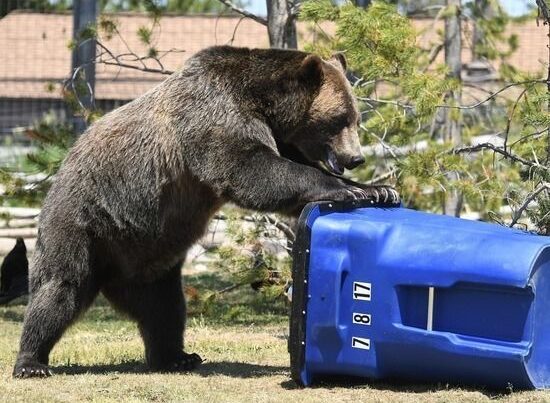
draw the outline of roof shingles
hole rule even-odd
[[[60,83],[69,76],[71,67],[71,54],[68,46],[72,36],[72,16],[68,13],[49,14],[26,12],[13,12],[0,20],[0,97],[11,98],[59,98],[59,91],[48,91],[48,83]],[[167,16],[162,17],[154,35],[154,47],[160,51],[177,49],[185,51],[166,54],[161,60],[167,70],[176,70],[194,53],[208,46],[226,44],[249,47],[268,47],[268,39],[265,27],[251,20],[236,17],[194,16]],[[99,64],[96,69],[96,99],[129,100],[140,95],[164,79],[164,75]],[[519,49],[510,59],[511,63],[520,69],[535,73],[544,69],[547,58],[547,39],[545,30],[531,21],[525,24],[511,26],[510,31],[516,33],[519,39]],[[151,26],[151,20],[144,14],[120,13],[110,17],[118,21],[118,29],[128,45],[137,55],[147,54],[147,48],[140,42],[136,33],[140,26]],[[119,55],[128,51],[124,42],[115,35],[110,41],[103,41],[114,54]],[[437,39],[435,34],[426,34],[418,42],[425,47]],[[311,34],[303,23],[299,23],[300,38],[310,39]],[[429,23],[425,20],[416,20],[415,24],[420,31]],[[470,52],[465,48],[464,59],[468,61]],[[149,60],[148,65],[155,68],[160,67]]]

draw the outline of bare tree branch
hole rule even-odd
[[[439,105],[438,107],[442,108],[459,109],[472,109],[476,108],[494,98],[501,93],[512,87],[522,85],[532,84],[536,83],[540,83],[544,84],[547,83],[547,79],[538,79],[536,80],[530,80],[513,83],[508,84],[501,88],[484,99],[476,103],[469,105],[459,105],[455,106],[451,105]]]
[[[428,56],[428,60],[426,66],[423,70],[423,72],[427,71],[428,69],[432,64],[443,49],[445,44],[441,43],[435,46],[431,49],[429,54]]]
[[[451,154],[459,154],[464,153],[477,152],[482,150],[487,149],[491,150],[498,154],[499,154],[512,161],[517,162],[530,167],[537,168],[542,170],[549,171],[550,167],[542,165],[537,162],[530,161],[508,151],[501,147],[496,146],[490,143],[483,143],[472,146],[463,147],[459,148],[456,148],[450,151]]]
[[[507,118],[507,122],[505,131],[504,142],[504,149],[506,149],[511,128],[513,117],[521,99],[524,97],[530,87],[525,87],[520,93],[516,99],[511,111]]]
[[[363,183],[366,185],[373,185],[379,183],[388,179],[395,175],[398,170],[394,168],[389,171],[383,174],[373,178]]]
[[[217,294],[221,294],[229,292],[240,287],[244,285],[249,285],[246,283],[239,283],[237,284],[233,284],[217,291],[216,292]]]
[[[258,16],[254,14],[249,12],[242,8],[235,5],[232,1],[228,0],[217,0],[219,1],[226,6],[233,10],[233,11],[253,20],[267,27],[268,23],[267,19]]]
[[[523,136],[518,139],[509,145],[510,149],[517,144],[531,138],[536,138],[541,135],[547,133],[548,129],[544,127],[544,129],[533,132]]]
[[[294,242],[295,238],[295,236],[294,232],[287,224],[280,220],[279,220],[272,216],[268,215],[263,215],[262,218],[268,223],[273,225],[279,230],[283,233],[284,233],[288,240]]]
[[[242,16],[238,21],[234,28],[232,35],[232,36],[228,42],[230,46],[231,45],[232,46],[236,36],[237,31],[241,23],[246,17]]]
[[[244,216],[244,215],[237,218],[244,221],[252,222],[257,221],[263,221],[267,223],[272,225],[284,234],[287,239],[293,242],[295,240],[295,236],[294,232],[287,224],[271,215],[261,215],[259,220],[254,219],[249,216]],[[226,220],[229,218],[221,212],[214,215],[214,219],[219,220]]]
[[[300,10],[301,6],[301,1],[299,0],[297,0],[293,2],[290,2],[290,13],[293,17],[297,16]]]
[[[366,125],[361,124],[360,126],[362,130],[363,130],[369,135],[377,139],[381,146],[390,153],[391,157],[395,159],[396,160],[398,160],[398,157],[393,147],[385,142],[384,137],[380,137],[373,132],[367,129]]]
[[[144,67],[143,67],[132,65],[120,62],[120,61],[113,62],[105,60],[101,60],[96,63],[105,65],[118,66],[124,68],[132,69],[147,72],[160,74],[169,75],[173,74],[173,71],[169,70]]]
[[[543,15],[544,23],[545,25],[549,24],[550,20],[550,13],[547,5],[545,1],[543,0],[536,0],[536,3],[538,7],[539,11],[539,13]]]
[[[541,193],[546,190],[546,191],[550,190],[550,183],[543,183],[536,189],[527,196],[521,205],[518,209],[514,214],[513,218],[509,226],[512,227],[516,224],[521,217],[523,213],[527,208],[532,201]]]
[[[379,99],[368,97],[355,97],[359,100],[364,101],[370,103],[388,104],[393,105],[400,107],[404,109],[414,109],[414,105],[402,103],[398,101]]]
[[[115,66],[147,72],[168,75],[172,74],[173,71],[165,69],[159,57],[149,56],[142,57],[138,55],[129,48],[127,53],[116,55],[104,45],[100,41],[96,40],[96,44],[102,51],[97,56],[95,62],[97,64],[102,64]],[[148,60],[152,60],[160,66],[160,68],[154,68],[148,67],[144,62]],[[160,57],[164,57],[166,54],[176,52],[185,52],[182,50],[173,49],[164,52]],[[131,64],[127,62],[139,62],[139,65]],[[109,56],[105,59],[105,55]]]
[[[496,92],[489,92],[489,95],[485,98],[475,103],[468,105],[437,105],[436,108],[447,109],[454,109],[467,110],[474,109],[482,105],[487,102],[496,97],[503,92],[513,87],[522,85],[535,84],[547,84],[549,80],[543,79],[537,79],[535,80],[530,80],[512,83],[510,83],[502,87]],[[380,99],[367,97],[357,97],[357,99],[367,102],[369,102],[394,105],[405,109],[413,110],[415,107],[414,105],[401,102],[397,101]]]

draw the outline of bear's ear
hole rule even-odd
[[[313,83],[320,83],[323,78],[323,63],[322,59],[318,55],[311,54],[305,57],[302,62],[299,69],[299,77],[304,80]]]
[[[339,68],[345,72],[347,71],[347,61],[343,53],[339,52],[334,54],[333,54],[329,62],[335,66],[335,67]]]

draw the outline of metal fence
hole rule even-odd
[[[269,42],[265,27],[251,20],[224,13],[186,15],[167,13],[157,22],[144,12],[126,12],[106,13],[100,10],[97,20],[99,35],[95,62],[94,108],[106,112],[134,99],[166,78],[166,74],[180,67],[190,55],[203,48],[217,44],[233,44],[238,46],[267,47]],[[73,112],[64,96],[67,92],[66,80],[71,77],[72,71],[73,10],[71,0],[0,0],[0,142],[10,137],[16,142],[26,142],[25,131],[46,116],[64,121],[74,120]],[[150,32],[150,38],[143,38],[144,32]]]
[[[33,13],[44,13],[50,11],[49,3],[29,0],[2,0],[0,4],[0,47],[1,51],[0,76],[0,135],[18,135],[22,129],[51,111],[58,114],[65,119],[67,111],[60,97],[41,95],[42,91],[36,91],[37,86],[45,88],[47,81],[51,79],[45,66],[49,66],[53,69],[61,70],[62,66],[56,54],[47,52],[37,52],[36,49],[41,46],[40,40],[42,35],[48,34],[41,26],[34,26],[24,21],[26,15]],[[70,65],[65,67],[65,75],[70,72]],[[48,38],[42,38],[43,42]]]

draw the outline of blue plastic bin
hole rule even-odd
[[[550,388],[550,239],[495,225],[420,212],[398,207],[383,208],[373,207],[345,210],[339,203],[309,204],[302,214],[294,252],[292,313],[289,346],[293,379],[303,385],[310,385],[318,378],[333,375],[349,375],[376,379],[391,378],[506,388]]]

